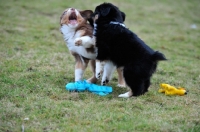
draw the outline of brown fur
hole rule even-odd
[[[80,31],[80,30],[84,31],[83,36],[88,36],[93,37],[93,29],[90,24],[86,23],[81,23],[76,29],[76,31]]]

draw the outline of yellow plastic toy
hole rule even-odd
[[[163,93],[165,93],[165,95],[178,95],[182,96],[187,94],[187,90],[186,92],[185,88],[180,88],[182,87],[176,88],[175,87],[168,84],[166,84],[162,83],[161,85],[160,83],[160,88],[158,92]]]

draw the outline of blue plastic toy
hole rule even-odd
[[[95,84],[89,83],[88,82],[84,80],[85,81],[79,81],[71,83],[69,83],[66,85],[66,89],[69,91],[75,91],[82,92],[86,90],[87,90],[95,94],[102,96],[104,96],[112,92],[112,87],[106,86],[100,86]]]

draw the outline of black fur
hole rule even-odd
[[[126,83],[131,89],[133,93],[133,96],[138,96],[143,94],[148,91],[148,87],[150,86],[150,78],[155,71],[157,66],[157,62],[161,60],[166,60],[165,56],[161,53],[153,50],[148,46],[134,33],[125,27],[119,24],[110,24],[111,21],[122,23],[125,19],[125,14],[122,12],[115,6],[110,3],[104,3],[98,6],[97,6],[93,15],[98,15],[98,19],[95,22],[97,26],[94,30],[96,30],[94,35],[96,36],[96,45],[98,49],[98,53],[97,58],[102,61],[105,60],[109,60],[113,62],[118,67],[124,67],[123,73]]]

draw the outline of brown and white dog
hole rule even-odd
[[[91,18],[91,13],[92,15],[93,11],[89,10],[80,11],[74,8],[69,8],[65,10],[61,16],[60,21],[61,28],[60,29],[65,41],[68,48],[71,53],[75,58],[76,63],[75,64],[75,81],[79,81],[82,80],[83,75],[86,68],[90,60],[91,67],[93,74],[93,76],[87,80],[88,82],[92,83],[96,83],[97,79],[99,79],[101,74],[103,74],[101,84],[105,85],[110,81],[112,74],[116,68],[114,64],[110,61],[104,62],[103,63],[99,61],[96,62],[96,75],[95,72],[95,62],[97,54],[97,49],[95,45],[95,39],[93,36],[93,28],[88,22]],[[123,77],[122,71],[121,69],[117,69],[118,75],[118,86],[125,87],[125,83]]]

